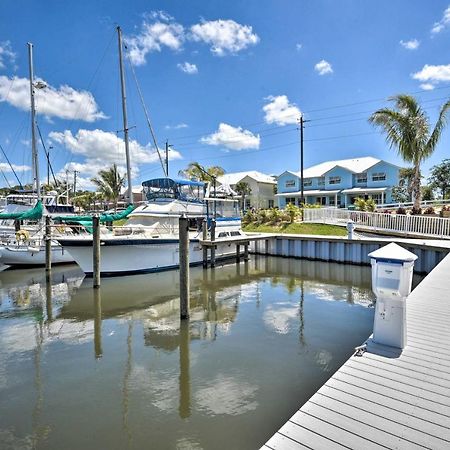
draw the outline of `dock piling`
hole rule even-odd
[[[190,282],[189,278],[189,236],[188,221],[187,217],[184,215],[179,218],[179,254],[180,288],[180,319],[182,320],[189,319],[190,296],[189,287]]]
[[[211,242],[213,242],[215,241],[216,221],[217,220],[213,219],[211,225]],[[215,252],[216,248],[215,245],[212,245],[211,248],[211,268],[214,268],[215,266]]]
[[[236,246],[236,263],[240,264],[240,246],[238,243]]]
[[[202,223],[202,240],[206,242],[208,230],[207,229],[207,221],[205,218]],[[208,249],[207,248],[206,246],[203,246],[202,250],[203,252],[203,268],[207,268]]]
[[[99,216],[95,215],[93,218],[93,288],[100,288],[100,264],[101,260],[100,249],[100,225]]]
[[[50,279],[51,275],[51,220],[50,216],[47,215],[45,218],[45,235],[44,239],[45,243],[45,266],[47,282]]]
[[[244,261],[246,261],[246,263],[249,259],[249,245],[250,244],[246,243],[244,245]]]

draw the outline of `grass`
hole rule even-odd
[[[254,232],[278,233],[297,234],[322,235],[329,236],[347,236],[347,232],[345,228],[340,226],[314,223],[285,223],[277,226],[265,224],[263,225],[250,224],[243,227],[243,231]]]

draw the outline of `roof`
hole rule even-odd
[[[368,254],[368,256],[376,260],[381,259],[401,261],[409,262],[414,261],[418,258],[418,256],[395,243],[391,243]]]
[[[256,181],[261,183],[265,183],[276,184],[275,177],[256,171],[249,171],[247,172],[228,173],[218,177],[218,181],[223,184],[234,185],[241,181],[246,177],[252,178]]]
[[[341,167],[354,173],[361,173],[367,170],[371,167],[382,161],[380,159],[368,156],[370,157],[362,157],[350,159],[330,161],[325,162],[309,167],[304,170],[304,178],[308,178],[319,177],[323,176],[332,169],[336,167]],[[291,173],[299,177],[300,177],[300,172],[289,172]]]

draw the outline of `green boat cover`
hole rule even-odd
[[[53,218],[54,222],[60,223],[75,224],[79,224],[87,227],[92,225],[93,215],[85,215],[83,216],[58,216]],[[135,206],[129,205],[125,210],[118,213],[110,214],[100,214],[99,219],[100,223],[111,222],[127,218],[130,213],[135,209]]]
[[[0,213],[0,220],[33,220],[33,221],[41,219],[43,214],[43,206],[41,201],[38,201],[34,207],[26,211],[11,213]]]

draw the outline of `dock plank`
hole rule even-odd
[[[450,255],[447,255],[411,294],[407,300],[407,347],[402,351],[375,343],[370,337],[367,341],[367,351],[361,356],[352,356],[269,441],[278,443],[276,449],[321,448],[328,442],[328,448],[383,448],[412,449],[417,448],[450,449],[450,279]],[[284,446],[282,440],[277,440],[278,435],[290,438],[289,446]]]

